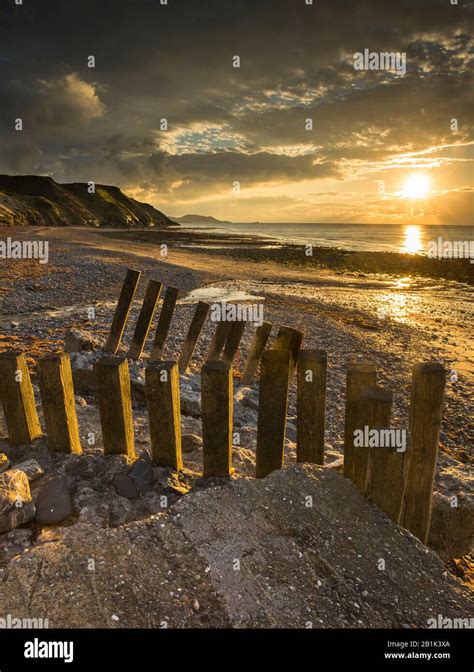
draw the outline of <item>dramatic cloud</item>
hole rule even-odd
[[[434,221],[468,223],[472,166],[471,98],[472,41],[467,30],[473,3],[462,0],[456,6],[445,0],[315,0],[312,6],[301,0],[205,0],[169,0],[166,6],[155,0],[116,0],[112,3],[93,0],[46,0],[16,6],[12,1],[0,17],[1,44],[0,171],[15,173],[46,173],[61,181],[91,180],[117,184],[129,192],[177,215],[190,211],[236,219],[300,221],[402,221],[410,209],[400,191],[408,171],[422,169],[429,175],[432,191],[429,217]],[[405,52],[407,69],[404,77],[386,70],[354,71],[354,53],[364,51]],[[24,120],[24,130],[18,133],[14,125],[17,118]],[[238,197],[233,187],[237,181],[241,188]],[[241,67],[232,67],[238,55]]]

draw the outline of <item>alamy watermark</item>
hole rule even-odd
[[[398,452],[405,452],[407,445],[407,430],[403,429],[372,429],[365,425],[363,429],[356,429],[354,432],[354,439],[353,444],[355,448],[361,447],[370,448],[385,448],[394,449]]]
[[[470,259],[470,263],[474,263],[474,240],[454,241],[443,239],[441,236],[436,239],[432,240],[427,243],[427,255],[429,258],[452,259]]]
[[[12,616],[10,613],[5,616],[0,618],[0,630],[3,629],[45,629],[49,628],[48,618],[37,617],[31,618],[23,618]]]
[[[13,240],[10,236],[5,240],[0,240],[0,259],[11,259],[15,260],[30,259],[38,259],[40,264],[47,264],[49,260],[49,241],[43,240]]]
[[[474,629],[474,618],[455,618],[445,617],[439,613],[436,617],[431,618],[427,620],[428,628],[447,629]]]
[[[61,659],[66,663],[71,663],[74,659],[74,641],[46,641],[36,638],[31,641],[27,641],[24,645],[24,658],[29,659]]]
[[[255,304],[245,303],[233,304],[222,302],[220,303],[215,303],[211,305],[211,321],[218,322],[234,322],[241,321],[252,322],[257,326],[262,326],[264,319],[263,313],[264,309],[263,304]]]
[[[354,62],[353,66],[355,70],[375,70],[382,71],[382,70],[395,72],[398,75],[406,75],[406,52],[371,52],[367,48],[362,52],[357,52],[353,54]]]

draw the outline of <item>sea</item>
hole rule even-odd
[[[286,243],[333,247],[350,250],[398,252],[416,254],[427,254],[430,242],[439,240],[453,242],[457,241],[470,242],[474,240],[474,225],[435,225],[413,224],[374,224],[274,223],[255,223],[184,224],[185,228],[196,228],[245,235],[253,235],[271,239]]]

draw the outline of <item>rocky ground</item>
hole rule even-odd
[[[254,330],[247,327],[235,364],[234,425],[234,476],[226,483],[201,478],[200,370],[215,326],[207,321],[187,375],[180,378],[185,469],[179,476],[151,464],[147,414],[143,396],[144,363],[131,364],[136,444],[139,460],[132,465],[125,457],[104,457],[98,412],[90,372],[98,351],[71,354],[75,374],[76,404],[84,456],[50,455],[43,438],[31,446],[12,449],[0,438],[0,450],[5,456],[0,478],[14,478],[24,492],[24,513],[11,495],[7,515],[26,516],[15,529],[0,531],[0,579],[13,603],[47,608],[56,624],[84,625],[81,599],[93,625],[131,624],[139,615],[130,600],[141,602],[149,589],[161,591],[164,606],[141,610],[141,625],[156,625],[167,617],[170,625],[256,625],[286,624],[292,589],[286,586],[278,609],[268,612],[264,595],[236,613],[236,596],[230,574],[220,572],[221,550],[207,554],[217,543],[246,546],[245,538],[227,537],[222,530],[232,526],[224,513],[215,520],[214,497],[232,511],[246,519],[240,492],[263,501],[258,510],[265,511],[266,486],[254,481],[258,383],[243,387],[238,380]],[[71,328],[85,330],[97,349],[107,332],[126,267],[140,268],[144,275],[123,342],[128,345],[148,278],[154,277],[182,291],[164,357],[176,358],[198,299],[264,301],[264,320],[299,328],[305,333],[304,346],[327,349],[329,361],[326,465],[341,456],[344,403],[344,363],[355,358],[376,360],[381,383],[395,391],[394,426],[406,427],[411,365],[418,360],[438,359],[457,374],[448,383],[430,545],[464,581],[469,579],[469,554],[473,530],[469,416],[473,382],[462,336],[462,319],[451,317],[451,332],[441,318],[426,322],[426,294],[405,291],[405,319],[380,313],[381,307],[400,305],[401,290],[368,278],[311,277],[268,266],[234,268],[199,254],[177,253],[164,262],[156,251],[116,241],[102,243],[63,239],[54,233],[49,265],[9,262],[0,286],[0,348],[15,347],[28,354],[38,401],[35,368],[38,356],[65,345],[66,332]],[[365,614],[347,613],[349,596],[339,593],[340,615],[321,605],[314,627],[342,624],[357,627],[382,627],[395,624],[423,626],[427,611],[410,611],[408,590],[397,613],[395,593],[381,598],[386,607],[372,617],[373,603],[368,600]],[[116,587],[98,574],[89,574],[91,595],[71,589],[78,601],[56,613],[47,598],[46,586],[58,585],[58,597],[70,582],[80,585],[79,572],[87,557],[100,557],[106,567],[123,544],[125,611],[120,613],[115,600]],[[262,540],[270,529],[269,547],[259,548],[254,538],[248,540],[249,549],[237,553],[261,558],[272,571],[272,542],[276,561],[290,568],[279,544],[279,513],[268,520],[265,512],[258,534]],[[163,568],[143,576],[143,585],[134,582],[126,565],[128,549],[135,554],[135,538],[139,539],[137,559],[149,557],[152,545]],[[294,581],[295,596],[312,593],[314,572],[325,570],[338,584],[349,570],[335,567],[335,558],[324,557],[317,569],[307,567],[309,579]],[[285,455],[287,466],[295,460],[295,389],[291,386]],[[201,501],[213,512],[205,522],[216,537],[200,538],[189,530],[200,527],[189,514]],[[441,564],[423,570],[415,561],[413,586],[421,575],[445,583]],[[400,549],[389,545],[401,535],[418,548],[410,535],[392,526],[387,551],[395,556]],[[171,558],[190,553],[189,562],[178,576]],[[355,547],[362,558],[369,552],[360,535]],[[297,516],[285,533],[290,544],[292,532],[301,522]],[[340,502],[337,498],[325,524],[338,515]],[[433,607],[448,616],[450,601]],[[256,588],[248,575],[245,590],[251,596]],[[468,309],[467,299],[460,295],[459,311]],[[431,306],[442,315],[444,303],[440,300]],[[449,596],[459,591],[459,584],[450,582]],[[366,527],[368,539],[379,533],[377,528]],[[285,469],[289,484],[301,483]],[[341,526],[341,535],[352,536],[348,528]],[[302,603],[312,609],[312,596]],[[186,568],[192,577],[200,576],[189,584]],[[358,578],[370,570],[364,564]],[[355,593],[349,597],[362,608]],[[177,518],[185,519],[177,532]],[[187,605],[179,613],[175,604]],[[327,605],[335,601],[328,592]],[[416,315],[409,304],[416,301]],[[167,580],[171,586],[165,599]]]
[[[1,598],[0,615],[13,614],[20,618],[48,618],[50,627],[282,627],[301,628],[428,627],[430,618],[470,618],[473,606],[460,582],[450,576],[436,554],[426,548],[408,532],[393,525],[378,509],[366,501],[346,478],[325,468],[293,466],[262,480],[234,480],[225,486],[200,489],[180,499],[172,508],[128,525],[109,528],[83,517],[74,526],[42,529],[36,537],[30,537],[28,551],[14,556],[8,565],[0,570]]]

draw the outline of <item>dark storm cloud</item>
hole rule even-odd
[[[446,141],[450,116],[466,117],[469,112],[467,74],[469,51],[466,2],[452,7],[447,0],[324,0],[307,7],[304,0],[170,0],[164,6],[157,0],[47,0],[15,6],[13,0],[4,0],[5,10],[0,19],[1,116],[0,141],[4,149],[0,157],[0,172],[50,172],[58,179],[115,182],[126,187],[150,187],[201,193],[236,180],[256,184],[281,180],[294,181],[339,176],[343,159],[383,160],[402,144],[418,149]],[[407,51],[408,73],[400,79],[386,73],[356,73],[351,65],[351,55],[366,48],[376,51]],[[23,116],[26,126],[22,134],[13,132],[13,119]],[[206,127],[221,128],[222,139],[206,135]],[[314,118],[314,132],[304,131],[304,119]],[[169,122],[169,133],[160,132],[160,121],[164,116]],[[233,70],[231,60],[237,54],[242,58],[241,68]],[[87,68],[87,56],[95,55],[96,69]],[[286,149],[294,145],[303,146],[303,156]],[[468,140],[465,123],[459,137]]]

